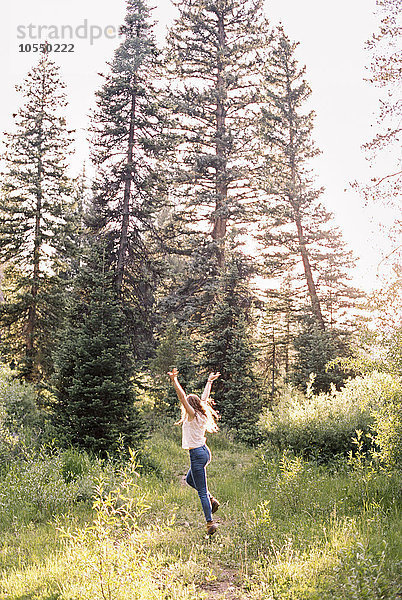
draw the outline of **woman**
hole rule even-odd
[[[206,520],[206,526],[208,535],[215,533],[218,525],[212,520],[212,513],[216,512],[220,503],[210,494],[207,487],[206,468],[211,459],[211,452],[206,444],[205,431],[212,432],[218,431],[216,420],[218,416],[217,412],[212,408],[209,397],[213,381],[220,376],[219,372],[210,374],[201,398],[195,394],[186,395],[178,380],[178,370],[174,368],[168,373],[181,403],[181,420],[176,424],[182,424],[182,447],[189,450],[191,465],[186,477],[186,483],[197,490]]]

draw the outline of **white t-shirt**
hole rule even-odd
[[[205,434],[207,423],[207,417],[201,414],[196,413],[194,418],[189,422],[188,417],[186,413],[182,426],[182,448],[186,449],[195,448],[205,445],[206,441]]]

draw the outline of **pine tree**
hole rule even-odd
[[[279,26],[268,56],[264,84],[265,105],[261,111],[260,132],[262,147],[261,184],[266,193],[266,200],[261,209],[261,233],[259,237],[267,263],[267,269],[270,276],[280,275],[282,270],[292,269],[302,283],[295,296],[302,310],[307,296],[317,325],[322,330],[345,317],[345,308],[351,308],[360,293],[347,283],[350,278],[349,271],[354,264],[352,254],[345,249],[339,230],[331,223],[332,216],[319,201],[323,189],[314,189],[314,177],[309,167],[310,160],[319,153],[312,139],[314,112],[303,114],[303,106],[312,92],[304,78],[305,68],[300,69],[294,55],[297,44],[291,42]]]
[[[125,318],[115,289],[114,272],[108,265],[106,244],[102,237],[91,241],[76,281],[64,327],[59,339],[58,350],[55,357],[56,372],[54,380],[56,401],[53,407],[54,424],[59,434],[60,442],[65,445],[72,445],[103,456],[117,452],[122,447],[136,447],[143,440],[145,433],[144,423],[135,406],[135,398],[131,379],[133,375],[133,363],[127,336]]]
[[[160,315],[165,315],[169,318],[173,316],[177,319],[180,329],[193,328],[194,335],[210,317],[215,296],[219,288],[220,275],[214,248],[207,240],[201,238],[197,247],[192,250],[191,257],[178,257],[173,254],[168,257],[166,275],[160,295],[158,310]]]
[[[66,158],[69,152],[70,139],[63,114],[66,103],[64,87],[59,74],[59,69],[47,54],[42,54],[38,63],[29,73],[22,86],[17,86],[17,90],[22,93],[25,103],[18,111],[15,132],[8,135],[5,157],[5,167],[0,202],[0,261],[6,265],[3,286],[5,300],[0,309],[0,320],[2,331],[3,353],[10,358],[20,360],[21,374],[28,379],[40,379],[43,373],[51,371],[50,351],[64,302],[62,281],[63,275],[68,268],[68,258],[73,250],[71,235],[74,229],[71,212],[72,184],[68,177]]]
[[[401,235],[402,227],[401,204],[402,170],[400,157],[402,104],[400,100],[400,85],[402,70],[402,53],[400,47],[401,26],[398,20],[400,16],[400,0],[377,0],[376,5],[379,24],[377,30],[365,44],[371,56],[368,81],[378,89],[379,104],[374,137],[366,142],[362,147],[373,171],[370,183],[354,182],[353,186],[363,195],[366,205],[370,208],[373,203],[384,207],[388,223],[383,222],[381,211],[377,210],[375,217],[382,229],[387,233],[391,243],[390,249],[378,265],[384,271],[386,286],[391,278],[398,281],[398,271],[402,262],[402,252]]]
[[[159,53],[155,43],[149,8],[143,0],[128,0],[126,17],[121,31],[125,38],[116,51],[102,87],[97,93],[97,106],[92,119],[92,158],[96,171],[93,189],[94,202],[97,206],[97,221],[92,221],[92,228],[108,235],[110,252],[108,257],[115,273],[115,285],[128,319],[131,323],[129,334],[138,355],[146,354],[152,335],[153,296],[158,275],[147,238],[155,228],[155,216],[157,211],[166,200],[166,184],[161,163],[169,148],[170,138],[167,131],[167,112],[163,107],[161,90],[157,87],[159,59]]]
[[[200,380],[202,361],[198,336],[191,335],[190,331],[181,329],[175,320],[166,323],[163,332],[158,336],[155,357],[150,362],[152,385],[150,393],[155,399],[155,410],[159,415],[178,417],[178,402],[176,394],[167,375],[168,371],[175,367],[179,370],[181,384],[187,393],[197,393],[201,394],[205,381]]]
[[[250,270],[242,256],[238,254],[230,257],[226,271],[221,280],[220,291],[217,295],[212,315],[204,329],[203,351],[205,355],[205,366],[208,371],[219,371],[221,376],[214,385],[214,398],[216,406],[222,417],[222,424],[235,431],[238,438],[251,443],[256,441],[257,437],[255,425],[261,409],[261,396],[254,370],[256,359],[256,353],[251,334],[253,298],[249,285]]]
[[[279,289],[269,289],[266,293],[267,297],[264,304],[259,326],[258,353],[258,371],[262,380],[262,385],[265,392],[265,396],[271,403],[275,398],[276,392],[288,379],[294,354],[293,345],[293,340],[299,332],[298,312],[293,294],[291,273],[287,273]]]
[[[371,53],[371,63],[369,67],[369,82],[383,91],[380,103],[375,136],[363,146],[369,159],[377,170],[377,176],[372,178],[372,183],[363,189],[365,200],[369,203],[375,200],[398,208],[402,181],[402,172],[399,153],[401,133],[401,103],[399,97],[399,91],[402,69],[402,55],[399,44],[401,31],[401,27],[398,18],[400,14],[400,0],[377,0],[377,13],[380,18],[379,26],[377,30],[366,43],[366,49]],[[383,161],[385,169],[381,164],[377,165],[376,160],[387,151],[387,160]],[[396,150],[394,154],[389,151]],[[400,223],[398,231],[400,234]]]
[[[69,233],[70,238],[75,250],[71,257],[69,270],[67,274],[69,281],[74,281],[80,270],[82,256],[88,242],[87,237],[88,231],[86,219],[90,209],[90,191],[86,171],[85,163],[78,177],[74,179],[74,185],[72,197],[73,201],[72,206],[72,212],[74,228]]]
[[[329,368],[331,362],[340,358],[351,357],[353,353],[350,343],[350,336],[347,331],[332,329],[322,330],[311,314],[305,314],[302,320],[300,333],[293,340],[296,355],[292,367],[290,380],[305,391],[311,377],[314,377],[310,388],[316,393],[330,391],[332,384],[339,390],[347,378],[353,375],[352,371],[335,365]]]
[[[255,153],[253,132],[254,106],[258,96],[258,81],[260,77],[260,55],[267,39],[267,27],[262,10],[263,0],[188,0],[175,3],[180,13],[169,34],[167,56],[172,76],[171,85],[172,93],[171,100],[176,117],[176,129],[180,137],[175,194],[177,205],[176,215],[180,236],[180,243],[196,249],[204,238],[213,249],[213,256],[217,263],[213,268],[214,274],[222,272],[225,260],[225,246],[229,230],[245,221],[246,206],[254,200],[252,176]],[[212,254],[208,249],[206,255]]]

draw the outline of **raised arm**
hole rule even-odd
[[[195,417],[195,412],[187,400],[186,394],[182,387],[178,381],[178,370],[174,367],[171,372],[168,372],[168,374],[174,387],[178,397],[181,403],[185,409],[191,421]]]
[[[219,371],[215,373],[211,373],[208,378],[207,382],[202,394],[201,399],[205,403],[208,399],[211,391],[212,383],[212,382],[220,376],[220,375]]]

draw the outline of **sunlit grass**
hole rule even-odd
[[[209,487],[222,503],[218,512],[219,532],[212,538],[207,538],[198,495],[181,481],[188,468],[188,455],[180,447],[179,431],[166,429],[155,433],[149,442],[144,468],[131,491],[148,509],[139,512],[134,524],[117,530],[109,521],[108,512],[102,513],[96,532],[92,528],[93,513],[88,502],[78,503],[64,514],[26,525],[15,516],[11,527],[5,518],[0,543],[0,600],[127,600],[188,600],[241,598],[245,600],[397,600],[401,590],[399,576],[402,556],[400,475],[379,473],[344,463],[327,468],[287,455],[280,456],[234,444],[222,434],[211,440],[213,459],[208,468]]]

